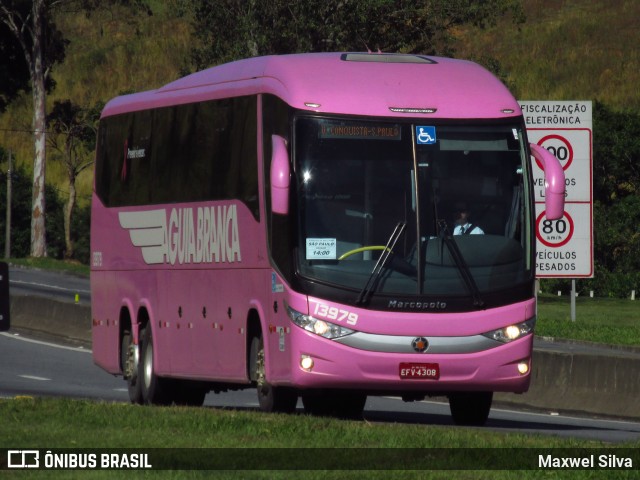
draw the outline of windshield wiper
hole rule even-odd
[[[439,235],[449,250],[452,257],[473,300],[473,305],[478,308],[482,308],[484,304],[477,286],[468,265],[457,244],[448,231],[447,222],[442,219],[438,220]]]
[[[393,251],[400,237],[403,233],[406,227],[406,222],[400,221],[395,227],[386,245],[386,246],[375,265],[366,283],[356,300],[356,304],[359,305],[366,303],[377,286],[381,274],[384,270],[389,261],[394,256]]]

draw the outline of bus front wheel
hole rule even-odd
[[[266,379],[265,355],[263,339],[261,335],[253,338],[251,344],[250,360],[255,367],[251,370],[252,380],[256,383],[259,405],[261,410],[267,412],[273,412],[290,413],[294,412],[297,404],[298,395],[293,389],[282,387],[271,386]]]
[[[455,424],[469,426],[481,426],[485,424],[491,408],[493,392],[458,392],[449,395],[449,404],[452,417]]]

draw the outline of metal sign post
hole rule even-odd
[[[4,262],[0,262],[0,331],[7,331],[10,327],[10,305],[9,282],[9,271],[8,264]]]

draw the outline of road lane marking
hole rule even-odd
[[[19,377],[32,380],[41,381],[51,381],[51,379],[37,376],[27,375],[18,375]]]
[[[73,289],[59,286],[34,282],[30,282],[18,280],[14,280],[10,279],[10,285],[12,284],[27,285],[48,288],[50,289],[64,291],[76,293],[83,293],[90,294],[90,290],[80,289]]]
[[[30,343],[38,344],[51,347],[85,353],[92,353],[92,350],[81,347],[73,347],[32,339],[20,336],[20,334],[16,333],[4,332],[0,332],[0,335],[5,337]]]

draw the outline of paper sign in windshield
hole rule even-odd
[[[336,260],[336,238],[306,238],[306,260]]]

